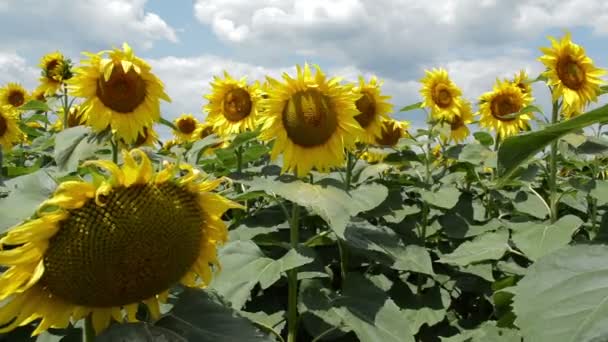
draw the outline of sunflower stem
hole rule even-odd
[[[297,314],[297,307],[298,281],[297,277],[298,273],[297,269],[292,269],[288,271],[288,337],[287,342],[295,342],[297,337],[297,329],[298,331],[297,322],[298,319]],[[298,247],[299,239],[299,219],[300,211],[299,207],[296,203],[292,203],[292,211],[290,223],[290,244],[292,249],[296,249]]]
[[[558,205],[557,182],[557,157],[558,141],[556,140],[551,143],[551,146],[549,160],[549,175],[550,201],[550,222],[553,223],[558,220]],[[552,124],[557,123],[559,118],[559,104],[557,101],[553,101],[552,106]]]
[[[347,162],[345,176],[345,188],[347,192],[350,190],[352,179],[352,172],[356,161],[352,153],[351,152],[347,152]]]
[[[118,162],[118,148],[117,143],[116,143],[114,138],[113,138],[109,141],[111,142],[112,150],[112,160],[116,165]]]
[[[4,185],[3,176],[3,153],[2,146],[0,146],[0,185]]]
[[[62,99],[63,104],[64,116],[63,128],[64,130],[68,128],[69,107],[68,102],[67,85],[64,85],[63,90],[63,95]]]
[[[86,342],[94,342],[95,340],[95,333],[92,320],[92,314],[89,314],[86,318],[84,324],[84,332],[83,341]]]
[[[242,155],[243,153],[242,146],[240,146],[235,150],[237,161],[237,174],[239,174],[239,176],[242,172],[243,161],[242,160]]]

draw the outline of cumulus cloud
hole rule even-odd
[[[37,80],[40,74],[39,70],[27,64],[26,60],[21,56],[14,52],[6,52],[0,51],[0,85],[10,82],[16,82],[21,83],[21,85],[29,89],[33,89],[37,84]]]
[[[11,46],[18,50],[26,50],[34,47],[51,51],[60,47],[65,51],[78,54],[84,46],[88,49],[105,49],[109,46],[118,46],[124,41],[132,42],[135,47],[146,48],[152,46],[156,41],[163,40],[177,42],[178,38],[174,29],[169,25],[157,14],[145,10],[146,0],[97,0],[79,1],[57,0],[42,1],[30,0],[2,0],[4,7],[0,7],[0,19],[4,28],[0,36],[0,42],[5,46]]]

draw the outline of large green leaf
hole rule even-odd
[[[289,182],[278,179],[274,180],[270,178],[258,178],[251,181],[239,180],[250,187],[249,191],[263,191],[269,194],[275,194],[307,208],[324,219],[338,236],[343,238],[346,227],[351,218],[359,213],[373,209],[383,202],[388,194],[388,190],[385,186],[375,183],[362,185],[348,192],[331,183],[317,184],[310,184],[298,180]]]
[[[94,155],[97,150],[102,147],[94,141],[89,141],[87,138],[90,132],[90,128],[83,126],[77,126],[75,127],[69,128],[57,134],[55,138],[55,148],[54,155],[59,171],[71,172],[76,170],[82,161]]]
[[[372,225],[366,221],[355,221],[348,225],[345,234],[345,240],[351,246],[369,251],[377,252],[388,258],[387,263],[390,267],[397,270],[410,271],[434,275],[430,254],[424,247],[415,245],[405,245],[397,234],[388,227]],[[382,261],[386,258],[379,258],[378,260]]]
[[[470,330],[464,330],[459,334],[449,337],[441,337],[441,342],[475,342],[479,341],[488,342],[521,342],[521,336],[517,330],[497,327],[495,321],[488,321],[483,323],[477,328]]]
[[[437,207],[446,209],[450,209],[454,207],[458,201],[460,195],[460,191],[456,188],[452,186],[444,186],[435,191],[429,191],[420,189],[421,196],[424,201],[432,205]]]
[[[163,328],[169,330],[182,337],[184,341],[211,342],[271,342],[277,340],[256,328],[250,320],[241,316],[234,310],[227,306],[211,292],[194,289],[186,289],[179,297],[172,310],[155,324],[155,328]]]
[[[602,180],[597,180],[596,179],[594,188],[588,193],[593,197],[597,199],[597,205],[600,206],[607,204],[608,204],[608,181]]]
[[[507,229],[500,229],[494,232],[488,232],[475,237],[472,241],[468,241],[463,243],[455,249],[452,253],[444,255],[437,262],[452,264],[460,266],[465,266],[469,264],[486,260],[497,260],[501,258],[508,249],[508,242],[509,234]]]
[[[5,181],[6,187],[10,192],[8,197],[0,198],[0,233],[12,226],[28,218],[34,214],[39,205],[51,195],[57,186],[56,182],[50,177],[47,169],[42,169],[32,173]]]
[[[513,299],[513,308],[517,317],[515,323],[520,329],[525,340],[537,342],[573,342],[604,341],[608,340],[608,262],[608,245],[577,245],[564,247],[555,252],[541,258],[529,268],[527,273],[512,291],[515,295]]]
[[[498,151],[498,174],[503,180],[510,177],[519,165],[526,161],[542,150],[553,141],[569,133],[576,131],[593,124],[608,122],[608,104],[568,120],[548,126],[541,130],[522,134],[507,138],[502,142]]]
[[[313,262],[313,257],[303,255],[292,249],[279,259],[276,260],[266,257],[257,245],[251,241],[234,241],[221,248],[219,252],[219,260],[222,266],[222,271],[214,277],[209,287],[214,289],[220,293],[223,297],[230,301],[234,309],[241,309],[249,298],[251,291],[258,282],[264,290],[279,280],[282,274],[286,271]]]
[[[95,341],[100,342],[137,342],[141,341],[160,342],[188,342],[188,339],[171,330],[162,327],[158,327],[147,323],[128,323],[124,324],[116,324],[107,329],[100,335],[96,337]]]
[[[571,241],[573,232],[581,226],[583,222],[579,217],[572,215],[568,215],[561,218],[553,224],[532,224],[528,227],[519,229],[513,233],[512,240],[521,251],[529,258],[534,261],[545,255],[550,253],[566,245]]]

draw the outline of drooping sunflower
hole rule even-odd
[[[548,78],[548,85],[553,87],[552,96],[554,102],[561,97],[563,98],[562,113],[568,119],[572,114],[584,112],[584,108],[592,101],[596,103],[600,85],[604,83],[599,77],[605,74],[605,70],[595,67],[591,58],[586,55],[584,48],[572,42],[570,33],[568,31],[559,42],[552,37],[548,37],[552,44],[552,48],[539,48],[545,54],[538,59],[548,68],[543,74]]]
[[[7,105],[13,108],[17,109],[22,105],[29,101],[30,97],[26,89],[19,84],[10,82],[12,83],[7,83],[4,87],[0,88],[0,105]]]
[[[471,104],[469,101],[463,100],[460,106],[460,116],[455,116],[453,120],[449,122],[450,128],[450,138],[453,142],[458,143],[462,142],[469,136],[470,132],[466,124],[470,124],[473,120],[473,114]]]
[[[173,131],[173,132],[179,142],[191,141],[194,136],[194,133],[200,122],[191,114],[183,114],[173,121],[177,129]]]
[[[40,86],[36,88],[31,92],[31,97],[34,101],[35,100],[43,102],[46,102],[46,98],[45,91],[43,87]]]
[[[185,165],[179,167],[169,164],[156,173],[146,154],[139,149],[123,153],[124,165],[120,167],[109,161],[90,161],[83,164],[99,167],[108,171],[110,176],[99,174],[92,183],[81,181],[66,181],[59,185],[53,196],[41,205],[36,217],[11,229],[0,240],[0,264],[9,267],[0,277],[0,301],[4,301],[0,316],[0,332],[6,332],[41,318],[33,335],[41,333],[50,327],[62,328],[91,314],[95,333],[101,333],[113,321],[135,321],[139,302],[146,304],[153,318],[159,317],[159,301],[166,299],[169,288],[178,283],[191,287],[204,287],[212,279],[212,268],[218,265],[216,248],[227,239],[227,228],[221,217],[228,209],[243,207],[212,192],[223,180],[204,180],[198,170]]]
[[[462,92],[454,83],[450,78],[446,70],[442,68],[434,68],[430,71],[425,69],[425,76],[420,81],[422,84],[422,88],[420,91],[423,97],[422,107],[430,108],[432,118],[437,121],[451,121],[454,117],[458,115]]]
[[[67,69],[69,69],[69,64],[62,54],[57,51],[44,55],[41,59],[39,65],[41,69],[40,88],[46,96],[51,96],[56,94],[61,87],[63,83]]]
[[[369,83],[366,84],[363,77],[359,77],[359,85],[353,89],[353,92],[360,97],[355,103],[357,109],[359,110],[360,114],[355,116],[355,120],[360,124],[364,132],[360,139],[364,143],[375,143],[376,138],[380,137],[383,124],[383,120],[388,119],[388,113],[393,109],[392,104],[386,101],[392,97],[381,95],[380,89],[382,84],[375,76],[370,79]]]
[[[513,83],[519,87],[524,94],[532,94],[532,89],[528,75],[526,71],[522,69],[516,74],[515,75],[512,81],[512,83]]]
[[[410,124],[406,121],[398,121],[391,118],[383,119],[382,123],[381,136],[375,138],[374,144],[383,147],[393,147],[398,143],[400,139],[409,135],[407,131]],[[361,158],[371,163],[383,161],[387,155],[394,152],[388,149],[369,147],[361,156]]]
[[[90,58],[82,63],[85,64],[75,70],[75,76],[68,81],[71,94],[86,99],[81,105],[86,112],[86,122],[97,132],[103,131],[109,127],[116,132],[117,136],[129,143],[134,142],[143,131],[144,127],[151,127],[160,117],[160,99],[170,102],[171,100],[165,92],[162,81],[151,73],[151,67],[143,60],[136,56],[129,45],[124,42],[123,50],[117,49],[110,51],[103,51],[96,54],[84,53]],[[108,58],[103,57],[104,53],[108,53]]]
[[[23,138],[24,134],[19,127],[18,122],[19,118],[19,114],[13,107],[6,105],[0,105],[0,148],[6,150],[10,150],[15,143],[20,142]]]
[[[359,114],[355,104],[358,97],[352,91],[352,85],[340,85],[340,79],[335,77],[328,79],[319,67],[315,65],[316,72],[313,77],[310,66],[306,63],[303,68],[297,65],[297,75],[294,79],[286,73],[283,74],[284,83],[267,76],[270,86],[268,98],[263,100],[262,130],[258,138],[266,142],[276,138],[271,154],[273,160],[283,153],[283,172],[295,170],[299,178],[305,176],[313,167],[323,173],[333,167],[343,166],[345,159],[345,150],[354,148],[356,140],[364,132],[354,117]]]
[[[492,91],[486,92],[480,97],[479,114],[481,117],[479,121],[480,126],[492,130],[496,130],[499,136],[503,138],[519,133],[520,131],[529,129],[528,121],[532,119],[532,113],[527,113],[514,117],[511,115],[517,113],[526,106],[530,104],[533,100],[530,94],[524,94],[518,86],[510,82],[497,80]]]
[[[81,105],[75,104],[70,107],[69,112],[67,119],[67,128],[79,126],[85,124],[86,120]],[[52,131],[59,131],[63,130],[63,121],[65,117],[63,106],[57,110],[57,115],[58,117],[52,127]]]
[[[262,98],[262,92],[257,81],[251,84],[247,83],[246,76],[238,80],[232,78],[225,70],[223,80],[215,75],[211,85],[211,93],[204,96],[209,102],[203,108],[208,114],[206,121],[212,123],[216,132],[220,135],[224,136],[232,134],[237,134],[247,130],[254,130],[257,122],[259,111],[259,102]]]

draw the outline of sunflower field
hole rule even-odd
[[[305,63],[279,77],[254,80],[227,71],[213,78],[209,94],[201,94],[201,113],[184,113],[172,122],[161,114],[161,101],[171,102],[162,80],[128,45],[85,55],[77,65],[57,51],[41,57],[39,86],[30,92],[16,80],[0,87],[0,341],[207,341],[211,342],[330,341],[342,342],[487,341],[565,342],[608,341],[608,138],[602,129],[608,122],[608,106],[600,102],[607,90],[605,74],[567,34],[540,50],[538,61],[546,68],[540,75],[528,75],[524,69],[507,79],[497,78],[493,88],[482,94],[464,94],[443,67],[433,68],[420,75],[420,102],[396,109],[376,76],[350,83],[335,75],[327,75],[318,65]],[[543,108],[535,101],[532,84],[545,86],[551,94],[551,108]],[[426,127],[420,128],[395,116],[408,117],[426,112]],[[161,125],[172,132],[172,138],[158,133]]]

